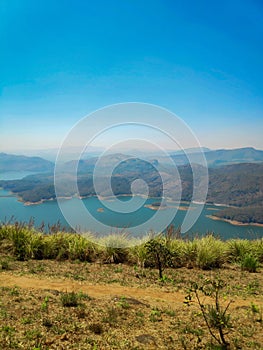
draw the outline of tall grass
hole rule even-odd
[[[73,260],[87,261],[90,262],[94,260],[97,254],[97,248],[93,240],[92,235],[84,236],[79,234],[69,233],[63,233],[59,232],[57,233],[44,236],[44,250],[43,257],[49,259],[64,260],[68,259]]]
[[[43,253],[44,241],[44,237],[41,233],[37,232],[30,226],[28,226],[23,223],[16,223],[13,225],[8,224],[0,226],[0,240],[3,244],[3,241],[11,243],[11,249],[14,256],[16,256],[17,260],[37,259],[42,258]]]
[[[196,264],[199,268],[206,269],[218,268],[222,266],[225,261],[225,256],[226,258],[225,251],[226,251],[225,247],[225,243],[220,240],[216,238],[212,235],[209,235],[197,240],[197,247]]]
[[[11,254],[18,260],[36,259],[77,260],[91,262],[98,259],[105,263],[122,263],[135,264],[140,267],[156,267],[156,249],[160,246],[162,250],[161,255],[162,260],[169,259],[169,261],[162,261],[162,265],[175,268],[182,267],[207,269],[220,268],[226,263],[234,263],[244,270],[254,272],[263,262],[263,239],[250,240],[242,239],[232,239],[227,241],[223,241],[215,237],[211,234],[203,237],[198,237],[191,239],[184,239],[179,236],[155,235],[151,234],[146,238],[142,240],[128,237],[125,233],[113,234],[100,238],[96,238],[89,233],[82,235],[74,233],[58,232],[47,234],[36,231],[33,226],[19,223],[11,224],[7,223],[5,224],[0,224],[0,244],[1,252],[7,254]],[[155,250],[149,250],[149,241]],[[8,250],[4,249],[8,246]]]
[[[97,242],[103,247],[102,252],[102,257],[104,262],[108,263],[112,262],[117,264],[118,263],[123,263],[128,260],[129,260],[129,249],[128,249],[130,245],[129,239],[125,233],[121,233],[120,235],[116,234],[112,234],[104,237],[98,240]]]
[[[252,247],[252,241],[250,241],[246,239],[232,239],[228,241],[227,240],[226,246],[227,244],[227,252],[228,260],[231,262],[240,262],[243,256],[247,254],[251,253]]]

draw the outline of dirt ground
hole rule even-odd
[[[241,272],[237,267],[230,266],[218,271],[205,271],[194,269],[190,270],[185,268],[166,270],[165,281],[159,281],[157,271],[153,269],[139,270],[135,267],[120,264],[98,265],[99,264],[49,261],[29,261],[25,262],[11,262],[9,269],[0,271],[0,349],[26,349],[30,350],[67,349],[132,349],[140,350],[147,349],[220,349],[218,341],[211,336],[194,295],[191,302],[186,304],[187,289],[191,280],[195,280],[201,285],[205,280],[219,277],[226,282],[220,298],[220,304],[223,309],[232,300],[226,314],[230,315],[230,326],[224,330],[230,349],[263,349],[263,324],[262,320],[263,302],[263,281],[262,270],[255,274]],[[77,304],[70,307],[63,305],[63,297],[70,296],[71,291],[78,299]],[[200,294],[203,305],[214,305],[214,299]],[[218,330],[212,327],[212,331],[218,339]]]

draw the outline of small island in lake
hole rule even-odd
[[[157,202],[153,202],[153,203],[145,205],[144,207],[148,208],[152,210],[166,209],[169,207],[165,204],[167,203]]]
[[[168,205],[165,203],[158,202],[153,202],[155,203],[148,204],[143,206],[152,210],[160,210],[173,208],[177,208],[177,210],[186,211],[195,208],[191,208],[187,206],[174,205]]]

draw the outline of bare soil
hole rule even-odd
[[[221,270],[209,271],[183,268],[165,270],[165,281],[159,281],[156,269],[140,269],[134,266],[110,264],[106,265],[65,261],[34,261],[18,262],[10,260],[8,270],[0,270],[0,349],[45,349],[132,349],[136,350],[153,349],[219,349],[217,342],[211,337],[194,296],[189,304],[185,303],[191,281],[195,281],[201,286],[207,279],[220,278],[227,283],[221,294],[220,302],[223,308],[232,299],[228,312],[230,314],[231,326],[225,330],[226,337],[230,344],[230,349],[263,349],[263,324],[262,320],[263,304],[263,278],[262,269],[257,273],[244,272],[237,266],[227,266]],[[71,307],[63,306],[63,296],[69,296],[71,291],[77,298],[77,305]],[[204,305],[214,305],[214,298],[204,296],[200,293]],[[212,330],[218,336],[217,329]]]

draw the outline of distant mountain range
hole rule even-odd
[[[257,150],[248,146],[247,148],[232,149],[228,150],[227,149],[213,150],[208,150],[204,149],[203,153],[209,167],[216,167],[229,164],[246,163],[254,163],[263,162],[263,150]],[[199,164],[201,159],[202,159],[200,154],[197,150],[193,152],[189,150],[185,152],[187,153],[179,154],[177,152],[170,154],[175,163],[178,165],[188,164],[189,162],[187,155],[188,155],[192,163],[197,163]],[[164,159],[159,159],[165,163],[165,157]]]
[[[13,155],[4,153],[0,153],[0,172],[15,171],[25,171],[40,172],[53,171],[54,167],[54,163],[39,157],[29,157],[21,155]]]
[[[143,157],[151,162],[157,162],[166,166],[172,158],[176,165],[184,165],[189,164],[189,157],[192,163],[200,164],[202,159],[201,156],[204,155],[209,167],[218,167],[224,165],[242,163],[258,163],[263,162],[263,150],[257,150],[251,147],[234,149],[227,149],[213,150],[203,147],[201,148],[194,148],[173,152],[169,152],[169,158],[161,155],[146,151],[147,152],[140,151],[140,153]],[[33,157],[29,156],[0,153],[0,172],[9,171],[52,171],[54,167],[54,162],[35,156]],[[92,170],[98,159],[98,157],[94,151],[90,153],[85,153],[78,166],[80,171]],[[121,153],[115,153],[113,154],[108,154],[103,161],[106,168],[111,165],[112,161],[127,159],[128,155]],[[69,170],[76,165],[77,161],[74,159],[75,153],[75,149],[70,149],[71,153],[71,160],[65,160],[65,169]]]

